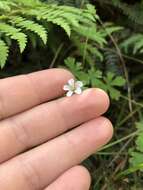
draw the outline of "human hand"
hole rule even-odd
[[[0,125],[0,189],[3,190],[82,190],[88,190],[90,185],[90,177],[88,171],[82,166],[78,166],[81,162],[98,149],[109,141],[112,136],[113,130],[112,125],[109,120],[101,116],[108,109],[109,103],[109,99],[106,93],[99,89],[89,89],[85,91],[80,95],[75,95],[71,97],[63,97],[63,86],[69,79],[74,77],[68,71],[61,69],[51,69],[30,74],[7,78],[0,81],[0,116],[1,120]]]

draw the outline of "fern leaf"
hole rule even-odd
[[[27,42],[27,37],[24,33],[20,32],[20,29],[18,29],[12,26],[5,23],[0,23],[0,32],[5,34],[6,36],[10,36],[10,38],[16,40],[18,42],[20,49],[21,52],[23,52],[26,46]]]
[[[48,6],[50,7],[45,7],[45,12],[43,8],[42,8],[40,12],[41,12],[40,16],[39,14],[37,18],[40,19],[38,18],[45,19],[47,21],[60,26],[62,28],[63,28],[68,35],[69,37],[71,33],[71,29],[70,24],[67,20],[67,18],[65,19],[63,15],[67,13],[63,11],[65,10],[63,10],[59,8],[60,6],[59,7],[55,5],[50,6],[52,7]]]
[[[69,24],[68,25],[68,21],[67,23],[66,20],[62,18],[59,18],[61,17],[54,19],[50,18],[46,17],[48,18],[44,17],[47,21],[52,22],[54,24],[58,25],[62,28],[63,28],[69,37],[71,34],[71,28]]]
[[[50,22],[59,26],[65,30],[65,31],[68,35],[69,37],[71,33],[71,28],[69,23],[65,20],[67,19],[62,18],[60,15],[61,12],[57,11],[58,10],[50,9],[50,8],[45,10],[45,8],[40,9],[39,7],[39,10],[35,10],[33,9],[29,11],[23,11],[23,14],[26,15],[32,16],[36,17],[37,20],[47,20],[45,21]]]
[[[4,41],[2,40],[0,40],[0,67],[3,68],[6,62],[8,55],[8,47]]]
[[[77,31],[79,31],[81,26],[82,25],[86,25],[88,29],[91,27],[91,23],[92,25],[95,21],[95,16],[87,9],[83,9],[83,10],[73,7],[64,6],[50,5],[46,5],[45,3],[45,6],[40,6],[38,9],[37,7],[34,9],[29,10],[25,10],[22,12],[24,15],[28,15],[34,17],[36,17],[37,20],[45,20],[54,24],[58,25],[65,30],[69,37],[72,29],[77,28],[78,28]]]
[[[0,1],[0,11],[3,12],[10,12],[12,9],[17,7],[17,4],[11,1],[5,0],[7,1],[1,0]]]
[[[32,6],[33,7],[41,4],[39,0],[14,0],[12,1],[18,4],[21,4],[25,6]]]
[[[141,53],[143,49],[143,36],[142,34],[142,38],[139,39],[139,41],[137,41],[134,47],[133,53],[136,54],[137,52]]]
[[[133,52],[134,54],[138,52],[142,47],[143,49],[143,35],[141,34],[135,34],[133,35],[127,39],[123,42],[122,42],[120,46],[124,49],[127,54],[128,52],[131,46],[132,48],[133,46]]]
[[[80,27],[77,27],[75,31],[79,33],[79,34],[84,36],[91,40],[95,41],[96,42],[102,46],[107,43],[105,39],[105,38],[102,37],[101,33],[97,31],[95,26],[89,27],[91,28],[83,26],[80,25]]]
[[[4,1],[0,1],[0,10],[6,11],[10,11],[11,9],[11,8],[8,4],[8,3]]]
[[[15,24],[17,26],[23,28],[27,30],[29,30],[35,33],[43,40],[44,44],[48,43],[47,42],[47,33],[45,28],[41,25],[31,20],[28,20],[22,17],[18,16],[15,16],[11,17],[11,22]]]

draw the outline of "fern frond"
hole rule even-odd
[[[0,23],[0,33],[4,33],[5,35],[10,37],[12,39],[16,40],[18,42],[20,49],[21,52],[23,52],[26,46],[27,42],[27,37],[24,33],[20,32],[20,29],[18,29],[8,24],[4,23]]]
[[[85,40],[86,41],[81,41],[80,37],[75,34],[73,35],[72,36],[72,40],[74,43],[76,48],[77,46],[79,55],[83,57],[83,59],[85,59],[88,64],[90,64],[94,62],[96,60],[98,60],[103,61],[103,57],[101,52],[97,49],[94,43],[90,43],[89,41],[89,43]]]
[[[20,4],[26,6],[30,6],[35,7],[33,6],[41,5],[41,2],[38,0],[11,0],[15,3]]]
[[[87,38],[92,40],[96,42],[100,45],[102,46],[107,43],[105,39],[106,38],[103,38],[101,33],[99,32],[101,31],[97,31],[96,27],[93,26],[89,28],[90,27],[80,26],[81,27],[75,29],[76,33],[78,31],[79,34],[87,37]],[[79,29],[80,28],[80,31]]]
[[[47,32],[45,28],[41,25],[31,20],[29,20],[25,18],[18,16],[14,16],[10,18],[10,21],[18,27],[28,30],[29,30],[35,33],[43,40],[44,44],[48,43],[47,42]]]
[[[120,45],[123,50],[127,53],[132,49],[134,54],[138,53],[136,52],[141,53],[143,49],[143,35],[141,34],[135,34],[133,35],[121,43],[121,45]]]
[[[3,37],[16,40],[18,43],[22,53],[27,43],[27,38],[31,39],[32,32],[33,33],[37,34],[42,40],[46,45],[47,39],[47,30],[50,30],[50,24],[57,25],[64,30],[67,34],[69,36],[74,33],[79,36],[81,36],[85,39],[90,39],[88,40],[93,41],[100,46],[103,46],[106,42],[105,36],[103,34],[97,27],[96,21],[98,17],[94,6],[87,4],[83,9],[69,6],[53,4],[49,4],[42,2],[39,0],[31,0],[27,1],[23,0],[0,0],[3,4],[4,7],[9,6],[9,8],[3,8],[2,12],[0,9],[0,33]],[[88,50],[89,54],[96,54],[98,58],[103,59],[100,53],[96,47],[92,47],[88,46]],[[14,4],[12,6],[11,2]],[[30,30],[31,32],[26,32]],[[9,11],[6,10],[9,9]],[[4,4],[5,1],[5,6]]]
[[[61,12],[53,9],[51,8],[52,9],[48,8],[50,9],[47,8],[45,11],[45,8],[41,9],[43,8],[39,8],[39,10],[35,10],[33,9],[29,11],[25,10],[27,11],[23,11],[23,14],[26,15],[32,16],[36,17],[37,20],[47,20],[45,21],[50,22],[59,26],[65,30],[65,31],[68,35],[69,37],[71,33],[71,28],[69,23],[66,21],[67,20],[61,17]]]
[[[140,25],[143,25],[143,8],[142,10],[143,3],[139,2],[135,3],[134,5],[130,5],[125,2],[124,2],[120,0],[96,0],[100,3],[102,4],[100,5],[106,4],[104,5],[108,5],[111,7],[109,8],[114,7],[118,9],[133,22]]]
[[[10,12],[12,9],[13,8],[17,7],[17,4],[11,1],[7,1],[1,0],[0,3],[0,12]]]
[[[45,6],[41,6],[31,10],[25,10],[21,13],[24,15],[26,15],[34,17],[38,20],[45,20],[54,24],[58,25],[65,30],[69,37],[71,33],[71,30],[74,30],[74,28],[78,27],[78,32],[80,29],[81,25],[87,25],[88,28],[90,28],[91,24],[92,24],[96,21],[95,16],[89,7],[86,9],[78,9],[74,7],[63,6],[51,5],[46,5],[45,3]]]
[[[8,51],[9,53],[8,48],[8,47],[4,41],[0,39],[0,67],[3,68],[6,62],[8,55]]]

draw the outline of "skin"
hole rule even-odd
[[[9,190],[79,190],[89,190],[91,178],[87,169],[79,165],[81,162],[104,145],[111,139],[113,132],[113,128],[111,122],[106,118],[102,116],[107,110],[109,106],[109,100],[108,96],[103,90],[95,88],[86,90],[80,95],[74,95],[71,97],[63,97],[64,93],[62,86],[67,83],[67,81],[73,77],[69,71],[61,69],[51,69],[24,75],[18,76],[0,80],[0,154],[0,189]]]

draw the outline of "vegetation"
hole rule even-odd
[[[42,0],[0,0],[0,54],[1,78],[8,76],[35,71],[47,68],[60,67],[65,67],[72,71],[78,79],[84,81],[85,87],[99,87],[105,90],[109,93],[111,100],[111,106],[107,116],[112,120],[115,127],[115,134],[112,142],[101,149],[97,154],[93,155],[83,163],[87,166],[91,173],[93,178],[91,190],[141,190],[143,186],[143,91],[143,73],[143,63],[142,59],[143,55],[143,0],[138,1],[132,0],[95,0]]]

